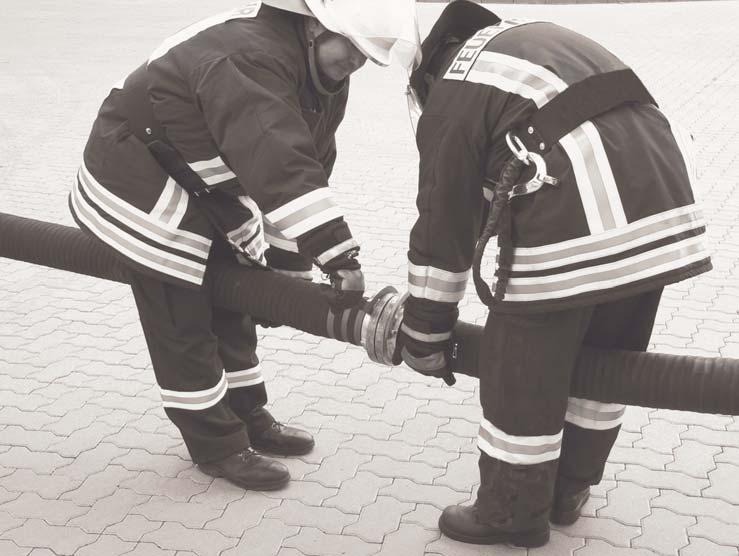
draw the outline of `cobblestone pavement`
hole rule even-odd
[[[384,368],[370,362],[360,349],[281,328],[265,333],[260,349],[275,415],[310,429],[318,439],[314,453],[287,461],[294,479],[286,490],[265,494],[244,491],[195,471],[175,428],[164,417],[131,295],[125,286],[3,260],[0,265],[0,553],[6,556],[90,555],[307,556],[349,555],[420,556],[524,555],[526,550],[468,546],[440,537],[435,521],[444,505],[473,500],[477,479],[475,439],[480,412],[475,381],[466,378],[452,389],[403,369]],[[701,2],[594,6],[490,6],[501,14],[556,20],[600,40],[632,64],[668,110],[677,115],[694,132],[715,268],[711,274],[666,290],[651,348],[671,353],[739,357],[739,238],[738,217],[739,143],[739,2]],[[160,39],[188,22],[231,5],[223,0],[205,3],[188,0],[65,0],[4,0],[0,28],[0,211],[72,225],[65,201],[91,121],[108,86],[139,64]],[[594,556],[738,556],[739,539],[739,418],[631,408],[604,477],[576,526],[555,529],[550,545],[528,554]],[[357,76],[346,122],[340,133],[340,155],[332,185],[362,245],[370,292],[388,284],[404,288],[406,240],[413,219],[416,158],[397,71],[368,68]],[[485,312],[471,293],[464,302],[463,319],[480,322]],[[426,3],[420,7],[426,29],[441,7]]]

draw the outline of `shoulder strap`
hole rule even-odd
[[[516,134],[530,152],[545,153],[563,137],[585,122],[605,112],[627,103],[657,104],[642,82],[630,68],[593,75],[571,85],[535,112],[523,129],[516,130]]]

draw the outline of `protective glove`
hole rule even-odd
[[[342,310],[356,306],[364,302],[363,296],[365,289],[365,283],[360,263],[357,261],[358,249],[352,249],[336,257],[324,265],[319,267],[324,274],[328,275],[333,293],[329,302],[333,309]]]
[[[443,379],[449,386],[456,382],[450,366],[450,358],[452,347],[452,330],[458,316],[457,309],[446,304],[417,299],[411,296],[406,303],[403,320],[398,333],[393,359],[394,364],[406,363],[410,368],[424,375]]]
[[[396,342],[396,347],[392,362],[397,365],[403,362],[410,368],[423,375],[442,379],[450,386],[456,382],[449,363],[449,355],[451,351],[451,339],[445,342],[425,342],[419,341],[409,334],[409,330],[401,325]]]

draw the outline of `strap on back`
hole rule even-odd
[[[547,152],[563,137],[587,121],[605,112],[627,103],[657,104],[642,82],[631,69],[626,68],[590,76],[568,87],[534,113],[526,126],[515,132],[530,152],[542,154]]]

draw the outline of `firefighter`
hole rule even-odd
[[[255,324],[248,315],[213,307],[207,288],[210,262],[233,256],[241,263],[309,279],[314,264],[331,278],[336,306],[350,306],[360,301],[364,287],[357,243],[327,187],[336,155],[335,133],[344,115],[350,76],[369,59],[383,66],[395,61],[410,68],[420,50],[414,1],[294,0],[264,0],[198,22],[163,41],[144,64],[111,90],[95,120],[69,204],[77,225],[112,248],[131,270],[131,285],[166,414],[179,429],[193,461],[208,475],[223,477],[246,489],[267,490],[283,487],[290,478],[287,467],[257,451],[280,455],[307,454],[315,442],[309,433],[277,422],[265,407],[267,396],[256,348]]]
[[[396,356],[418,372],[452,382],[452,329],[471,273],[480,296],[490,307],[479,357],[480,397],[483,415],[478,437],[480,485],[475,504],[446,507],[439,520],[440,531],[454,539],[475,544],[509,543],[521,547],[539,547],[549,540],[549,523],[575,523],[592,487],[600,481],[608,454],[617,436],[625,406],[569,397],[570,378],[580,346],[646,351],[663,286],[709,271],[712,263],[701,241],[706,226],[691,189],[692,164],[686,137],[662,114],[643,85],[622,61],[594,41],[552,23],[503,20],[476,3],[460,0],[448,5],[422,45],[423,63],[411,75],[408,100],[421,111],[416,136],[420,157],[417,219],[411,231],[409,254],[409,297],[398,337]],[[499,236],[493,291],[478,271],[488,237]]]

